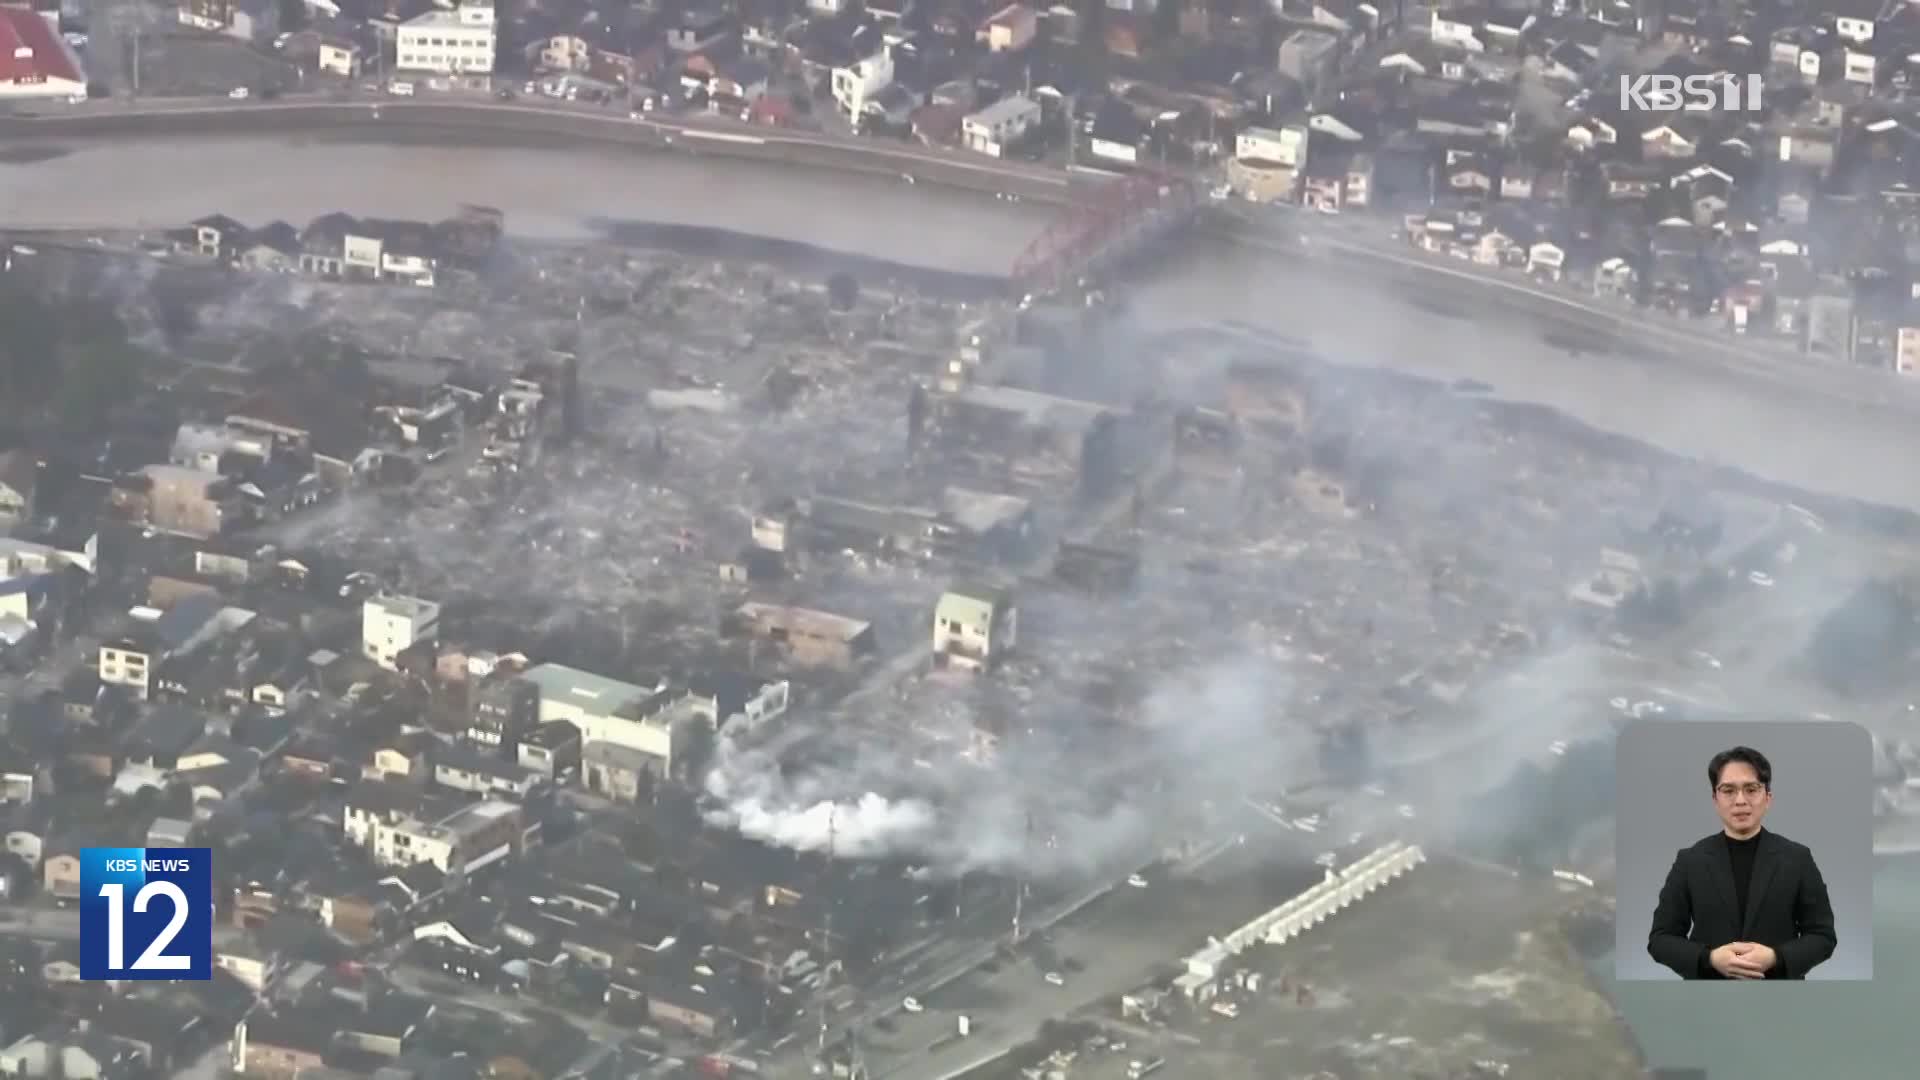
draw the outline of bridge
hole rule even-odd
[[[1031,242],[1015,262],[1011,275],[1019,293],[1041,297],[1068,287],[1152,249],[1195,221],[1201,200],[1192,179],[1164,172],[1145,170],[1117,176],[1088,172],[1086,182],[1075,182],[1068,207]]]
[[[1283,944],[1294,939],[1426,861],[1423,850],[1396,840],[1375,850],[1339,871],[1328,870],[1323,880],[1221,939],[1210,939],[1207,946],[1186,959],[1187,971],[1174,981],[1174,990],[1189,999],[1204,1000],[1213,996],[1219,976],[1229,960],[1256,943]]]

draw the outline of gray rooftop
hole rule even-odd
[[[542,702],[551,701],[599,715],[611,715],[621,707],[652,696],[653,691],[641,686],[559,664],[546,663],[528,670],[521,677],[539,688]]]

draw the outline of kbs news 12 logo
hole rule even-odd
[[[1758,111],[1763,110],[1762,95],[1763,82],[1760,75],[1707,74],[1703,75],[1642,74],[1620,76],[1620,110],[1625,111],[1671,112]]]
[[[211,978],[213,903],[210,849],[203,848],[86,848],[81,851],[80,940],[82,980],[207,980]]]

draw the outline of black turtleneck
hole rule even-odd
[[[1754,865],[1763,830],[1744,840],[1736,839],[1723,833],[1722,838],[1728,848],[1736,897],[1736,916],[1739,926],[1744,926]],[[1703,977],[1714,979],[1725,978],[1712,968],[1709,956],[1703,953],[1700,962],[1700,972]]]
[[[1741,840],[1723,834],[1730,856],[1737,903],[1737,916],[1744,926],[1754,865],[1761,833],[1757,832],[1751,837]]]

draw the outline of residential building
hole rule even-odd
[[[466,732],[467,739],[475,744],[515,754],[519,744],[541,724],[539,686],[524,679],[495,680],[480,687],[474,697],[474,715]]]
[[[358,77],[361,69],[360,47],[352,41],[342,38],[323,38],[317,45],[315,64],[317,71],[345,78]]]
[[[467,0],[453,10],[431,10],[403,23],[396,37],[396,71],[447,74],[490,74],[494,69],[496,44],[495,12],[490,0]]]
[[[219,475],[168,464],[152,464],[115,487],[114,496],[131,521],[171,533],[198,538],[214,537],[243,520],[243,505],[234,483]]]
[[[1020,3],[1011,3],[986,19],[977,36],[990,52],[1017,52],[1025,49],[1032,43],[1037,33],[1038,17],[1032,8]]]
[[[18,450],[0,453],[0,526],[26,521],[32,516],[34,496],[37,486],[38,464],[33,455]],[[0,572],[0,577],[8,576]]]
[[[404,650],[437,637],[441,605],[416,598],[389,594],[366,599],[363,605],[362,654],[388,670],[397,670],[397,657]]]
[[[343,812],[343,829],[348,840],[366,849],[376,865],[401,867],[425,863],[446,874],[470,872],[517,853],[527,840],[520,808],[511,802],[486,797],[476,802],[425,795],[410,787],[380,782],[358,784],[349,794]]]
[[[558,664],[543,664],[529,670],[524,677],[539,689],[541,724],[565,720],[579,729],[583,756],[592,761],[598,744],[606,743],[643,756],[647,770],[658,775],[669,775],[680,758],[693,725],[702,720],[696,704],[689,695],[676,696],[661,687],[650,689]]]
[[[230,1045],[231,1065],[236,1074],[255,1080],[291,1080],[298,1076],[326,1073],[326,1057],[333,1050],[334,1030],[305,1010],[293,1010],[281,1015],[265,1009],[249,1012],[236,1026]]]
[[[833,98],[843,114],[850,118],[857,118],[863,113],[869,100],[894,81],[895,73],[894,61],[889,50],[884,47],[869,56],[849,66],[836,68],[831,73],[831,90]]]
[[[1242,130],[1236,135],[1234,157],[1241,161],[1262,161],[1295,168],[1305,165],[1309,139],[1305,125],[1290,125],[1279,129],[1251,127]]]
[[[556,721],[536,727],[518,743],[516,759],[521,766],[533,771],[550,781],[564,781],[569,775],[578,773],[582,759],[582,741],[579,729],[568,721]]]
[[[972,586],[957,586],[944,594],[936,605],[933,622],[932,647],[935,667],[979,672],[996,663],[1015,647],[1017,638],[1017,610],[1009,593],[1002,589]]]
[[[962,142],[968,150],[997,158],[1006,156],[1011,146],[1037,126],[1041,118],[1041,109],[1038,103],[1022,94],[1015,94],[964,117],[962,123]]]
[[[87,95],[87,79],[79,57],[58,30],[58,9],[45,16],[29,7],[0,6],[0,100],[17,100],[33,98],[61,98],[83,101]]]
[[[146,607],[132,610],[133,625],[127,633],[106,639],[99,649],[97,666],[101,683],[125,688],[136,699],[149,701],[158,684],[158,668],[171,657],[190,653],[239,622],[240,609],[224,609],[216,593],[199,593],[182,598],[165,611]],[[235,617],[228,617],[228,610],[235,612]]]
[[[343,272],[347,275],[385,282],[430,287],[434,285],[439,262],[438,249],[431,226],[420,222],[377,219],[361,219],[352,222],[343,230],[341,251]]]

